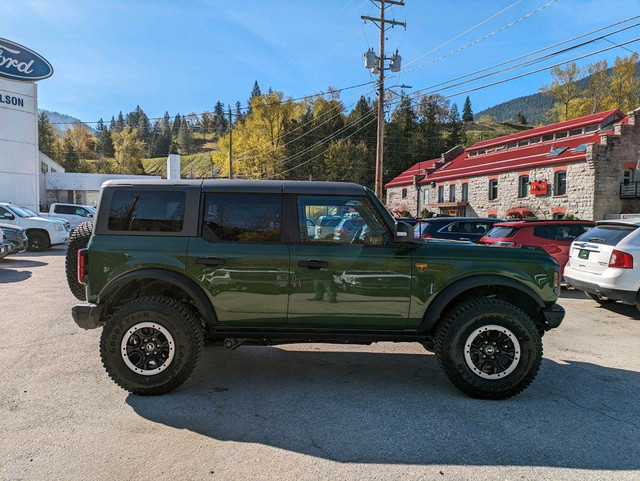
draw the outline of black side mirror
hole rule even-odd
[[[395,230],[395,243],[405,243],[414,242],[414,228],[410,224],[400,221],[396,223]]]
[[[5,219],[10,220],[14,220],[15,218],[15,216],[13,214],[9,213],[5,213],[3,217]]]

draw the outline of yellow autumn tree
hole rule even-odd
[[[71,129],[67,129],[65,133],[65,140],[71,145],[72,145],[80,160],[84,160],[92,157],[95,145],[95,138],[91,133],[85,123],[75,123]]]
[[[141,161],[145,154],[146,148],[144,142],[139,139],[137,130],[128,126],[119,132],[111,132],[115,153],[114,155],[119,173],[132,174],[139,174],[143,173],[143,167]]]
[[[637,69],[638,59],[638,55],[635,53],[627,57],[617,57],[613,66],[611,82],[611,93],[614,105],[625,113],[640,106],[640,77]]]
[[[284,135],[287,124],[298,115],[302,108],[302,104],[293,102],[289,99],[285,101],[283,92],[272,92],[253,97],[250,102],[251,110],[243,122],[235,125],[233,129],[233,177],[252,178],[272,177],[282,170],[285,154],[284,143]],[[220,176],[225,177],[229,175],[228,159],[229,155],[229,135],[219,139],[219,150],[213,153],[213,161],[220,170]]]
[[[551,73],[553,79],[550,85],[545,85],[539,89],[544,95],[554,99],[555,103],[553,109],[547,114],[553,122],[563,121],[571,118],[570,111],[572,105],[580,96],[580,91],[577,82],[582,73],[582,69],[579,68],[576,63],[568,63],[564,66],[557,66],[552,68]]]

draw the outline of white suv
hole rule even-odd
[[[601,303],[613,302],[619,300],[626,304],[635,305],[640,309],[640,300],[638,296],[640,288],[640,220],[611,220],[597,222],[595,227],[580,236],[571,244],[569,261],[565,268],[564,275],[567,284],[583,291],[593,299]]]

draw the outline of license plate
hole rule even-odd
[[[585,249],[580,249],[578,255],[579,258],[582,259],[588,259],[590,251]]]

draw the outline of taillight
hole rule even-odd
[[[88,249],[84,248],[85,249],[79,249],[77,253],[77,279],[80,284],[87,285],[87,275],[86,270],[88,263]]]
[[[323,228],[319,227],[317,229],[317,235],[323,234],[322,233],[322,229]]]
[[[342,234],[346,232],[346,229],[342,228],[338,228],[340,229],[337,229],[337,233],[340,234]]]
[[[627,269],[633,269],[633,256],[627,253],[617,250],[613,250],[609,262],[608,267],[620,268]]]
[[[419,237],[422,238],[428,239],[432,238],[432,236],[428,234],[420,234]]]

